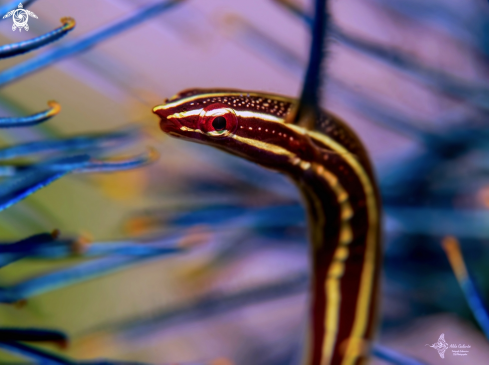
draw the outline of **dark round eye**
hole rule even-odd
[[[238,121],[235,110],[226,105],[219,103],[216,103],[209,105],[203,109],[199,116],[199,127],[202,132],[209,136],[222,138],[233,134],[237,130]]]
[[[218,116],[212,121],[212,125],[216,131],[221,131],[226,129],[226,118],[222,116]]]

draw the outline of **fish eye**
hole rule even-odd
[[[212,122],[212,124],[213,128],[217,131],[221,131],[226,129],[226,119],[222,116],[217,116]]]
[[[233,109],[228,107],[227,105],[215,103],[204,108],[200,115],[199,124],[201,131],[208,135],[215,137],[225,137],[235,132],[237,125],[237,117]]]

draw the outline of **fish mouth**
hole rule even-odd
[[[159,122],[161,130],[166,133],[174,136],[178,136],[178,132],[182,126],[177,119],[173,118],[169,119],[168,116],[173,112],[164,108],[167,100],[165,100],[165,103],[157,106],[153,108],[153,113],[160,117],[160,122]]]
[[[162,118],[160,121],[160,127],[162,131],[173,136],[179,136],[181,135],[177,132],[180,131],[181,126],[179,122],[177,120],[173,119]]]
[[[167,100],[165,100],[164,103],[156,106],[152,109],[153,113],[157,115],[162,119],[165,119],[171,114],[169,110],[165,108],[166,103],[167,105]]]

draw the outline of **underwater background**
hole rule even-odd
[[[298,96],[309,48],[309,1],[296,1],[293,9],[273,0],[224,1],[41,0],[22,3],[39,18],[29,17],[29,31],[12,31],[12,17],[0,20],[1,45],[26,41],[58,28],[62,17],[73,17],[77,25],[66,36],[35,51],[3,59],[0,74],[0,112],[3,117],[21,117],[45,110],[47,101],[54,100],[62,107],[57,116],[30,127],[11,127],[20,120],[0,120],[0,243],[0,364],[72,364],[78,361],[161,364],[291,364],[300,362],[307,302],[308,258],[305,217],[298,192],[286,178],[212,149],[168,138],[161,132],[151,108],[187,88],[229,88]],[[488,303],[489,174],[488,111],[489,2],[481,0],[340,0],[330,2],[334,25],[331,30],[323,106],[346,120],[365,142],[380,180],[384,206],[384,262],[380,329],[373,364],[483,364],[489,355],[487,312],[481,302]],[[466,358],[446,353],[444,359],[431,347],[443,332],[446,343],[471,345]],[[458,242],[472,281],[456,263],[460,287],[441,243],[456,260]],[[3,2],[1,15],[18,7],[18,2]],[[22,194],[12,186],[20,182],[26,184]],[[8,50],[0,49],[2,59]]]

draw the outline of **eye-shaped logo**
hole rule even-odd
[[[445,352],[449,347],[448,343],[445,341],[444,337],[444,333],[442,333],[439,338],[437,342],[431,345],[427,345],[437,350],[441,358],[444,358],[444,354]]]
[[[3,17],[4,19],[11,16],[13,17],[13,21],[12,30],[15,31],[18,27],[20,33],[23,27],[27,32],[29,29],[28,22],[29,16],[31,16],[37,19],[39,17],[32,12],[28,10],[23,9],[23,7],[22,3],[19,3],[18,8],[13,10],[9,12],[4,16]]]

